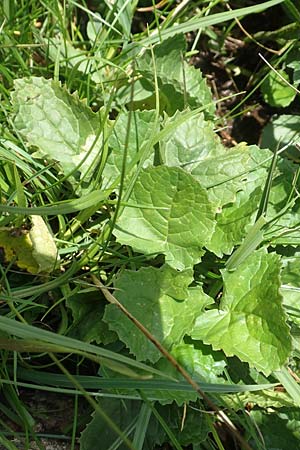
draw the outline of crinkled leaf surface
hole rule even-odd
[[[291,351],[291,341],[284,311],[282,305],[282,299],[279,292],[280,282],[279,276],[280,266],[280,257],[274,253],[268,254],[264,248],[253,253],[232,273],[223,272],[224,286],[224,291],[219,310],[215,309],[206,312],[198,317],[191,335],[195,339],[200,339],[207,343],[212,345],[214,349],[221,349],[229,356],[236,355],[243,361],[247,362],[267,375],[281,367],[286,361]]]
[[[270,163],[272,155],[270,151],[259,149],[256,145],[248,146],[243,143],[239,144],[231,149],[225,149],[214,132],[211,123],[207,121],[201,116],[190,117],[185,121],[163,137],[161,144],[161,153],[163,162],[169,166],[179,166],[192,174],[207,190],[209,198],[218,210],[224,205],[235,201],[237,192],[243,190],[249,192],[254,191],[258,184],[262,186],[262,178],[267,174],[266,170]],[[187,113],[177,112],[173,117],[165,120],[165,126],[169,125],[174,121],[178,121],[178,118]]]
[[[267,150],[262,150],[255,146],[248,146],[242,143],[231,149],[227,149],[223,154],[216,156],[209,157],[204,161],[199,162],[197,166],[192,169],[191,173],[196,179],[201,180],[201,185],[207,188],[210,200],[220,207],[224,205],[235,201],[237,192],[243,189],[246,184],[253,183],[253,191],[257,185],[254,180],[266,174],[265,163],[267,166],[271,163],[266,161],[271,157],[271,152]],[[250,173],[255,171],[255,177]],[[248,185],[248,192],[250,190]]]
[[[211,299],[202,292],[202,287],[188,288],[193,279],[191,270],[179,272],[165,265],[158,269],[152,267],[142,268],[136,272],[125,270],[115,282],[115,296],[154,336],[168,350],[175,344],[180,342],[185,334],[190,330],[200,310]],[[161,357],[161,353],[156,348],[119,309],[116,305],[111,304],[106,306],[104,319],[108,324],[110,329],[114,330],[138,360],[148,360],[155,363]]]
[[[182,55],[186,52],[186,43],[184,35],[178,35],[165,40],[161,43],[155,46],[153,50],[155,62],[155,69],[153,63],[152,52],[148,49],[137,61],[137,67],[145,79],[141,80],[145,87],[145,98],[151,96],[151,92],[154,92],[154,73],[156,73],[159,86],[159,92],[164,108],[170,115],[174,114],[176,110],[183,110],[188,104],[191,109],[207,105],[205,113],[211,116],[215,110],[210,91],[206,84],[206,81],[199,70],[185,62]]]
[[[15,127],[26,139],[28,143],[38,149],[34,156],[46,158],[59,162],[65,175],[75,170],[79,163],[83,164],[77,170],[84,175],[95,159],[100,157],[102,141],[98,136],[98,132],[101,125],[100,115],[94,113],[84,102],[80,101],[76,94],[72,95],[65,90],[58,82],[40,77],[30,77],[32,78],[17,79],[14,84],[15,90],[12,94],[12,101],[15,113],[14,120]]]
[[[300,325],[300,290],[299,286],[300,268],[300,253],[294,249],[293,255],[287,256],[283,256],[282,259],[283,268],[281,273],[282,285],[280,291],[283,297],[283,303],[285,307],[288,314],[289,319],[298,329]],[[299,337],[297,332],[294,337],[299,343]]]
[[[170,127],[170,132],[164,135],[160,143],[160,151],[163,162],[168,166],[175,166],[183,168],[190,173],[201,161],[224,154],[225,150],[213,128],[213,123],[205,120],[203,114],[190,117],[186,111],[178,111],[171,117],[166,117],[163,125],[165,128]],[[171,126],[174,122],[174,127]]]
[[[123,244],[131,245],[134,250],[147,254],[158,253],[164,254],[167,263],[173,267],[181,270],[192,266],[201,260],[201,248],[209,243],[215,225],[214,214],[205,190],[201,186],[191,175],[179,168],[159,166],[142,170],[136,182],[129,201],[133,206],[125,207],[117,223],[114,233],[118,241]]]
[[[235,202],[238,191],[247,191],[247,196],[259,186],[263,186],[263,180],[267,173],[266,169],[271,163],[271,151],[260,149],[256,146],[248,146],[242,143],[231,149],[226,149],[221,143],[213,129],[213,125],[204,119],[203,115],[191,117],[185,111],[176,113],[173,117],[165,119],[165,128],[170,127],[171,131],[163,136],[160,145],[161,156],[164,163],[169,166],[181,167],[192,174],[207,190],[209,198],[215,205],[219,213],[222,206],[229,203]],[[176,123],[176,127],[172,128],[172,122]],[[180,119],[182,123],[177,124]],[[186,115],[187,119],[183,120]]]
[[[244,184],[244,190],[237,192],[235,202],[224,206],[221,212],[216,216],[217,222],[211,241],[207,246],[209,250],[220,256],[224,254],[230,254],[235,246],[241,243],[242,239],[245,237],[247,228],[254,223],[262,193],[262,188],[260,186],[253,190],[254,184]]]
[[[207,346],[200,341],[194,341],[185,337],[182,342],[173,346],[170,352],[179,363],[190,375],[193,379],[208,383],[224,383],[224,379],[220,376],[226,366],[226,362],[223,353],[212,350],[211,346]],[[160,398],[160,403],[165,404],[175,401],[178,405],[182,405],[190,401],[196,401],[197,397],[197,393],[192,391],[186,392],[178,391],[174,390],[164,391],[163,390],[151,391],[151,396]],[[178,380],[183,380],[183,378],[178,372],[165,358],[161,358],[156,364],[156,368]]]
[[[209,346],[200,341],[196,341],[186,338],[183,340],[185,341],[173,346],[170,352],[174,357],[188,372],[192,378],[208,383],[216,383],[220,382],[220,376],[226,366],[226,362],[223,353],[219,351],[215,351]],[[170,364],[166,359],[162,358],[157,364],[156,367],[164,373],[168,373],[177,379],[179,376],[178,371],[170,365]]]
[[[145,146],[148,151],[148,155],[142,155],[141,153],[142,145],[149,141],[152,137],[153,133],[159,133],[158,125],[155,124],[155,119],[156,113],[153,111],[139,111],[121,112],[117,119],[111,134],[108,140],[109,153],[103,173],[103,185],[112,183],[121,174],[126,140],[127,138],[129,114],[131,114],[131,124],[128,141],[127,152],[126,167],[127,171],[130,166],[132,161],[135,160],[137,164],[141,158],[146,156],[144,166],[144,167],[154,162],[154,149],[149,149]],[[129,174],[125,173],[125,177]]]

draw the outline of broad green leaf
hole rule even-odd
[[[25,138],[30,145],[38,149],[33,155],[40,158],[47,158],[52,161],[58,161],[65,175],[75,171],[74,176],[77,177],[79,172],[81,178],[84,174],[86,182],[92,174],[90,171],[87,178],[87,172],[94,163],[99,160],[101,153],[102,141],[99,135],[99,130],[101,126],[101,119],[99,114],[95,114],[84,102],[79,100],[76,94],[71,95],[57,82],[39,77],[17,79],[14,84],[15,90],[12,94],[12,101],[15,114],[14,119],[14,124],[16,128]]]
[[[184,61],[184,55],[186,48],[186,43],[184,35],[177,35],[172,38],[166,39],[161,43],[156,45],[153,49],[155,64],[154,68],[152,53],[149,49],[137,61],[137,68],[144,77],[140,80],[140,84],[144,89],[144,99],[150,98],[151,99],[155,91],[154,84],[154,73],[156,73],[158,83],[161,106],[170,116],[178,110],[182,110],[187,107],[193,109],[207,105],[207,115],[211,117],[214,112],[215,108],[212,102],[212,96],[204,78],[199,70]],[[142,100],[141,91],[139,100]]]
[[[259,187],[253,190],[255,183],[243,185],[244,189],[245,190],[237,192],[235,202],[224,206],[220,214],[216,215],[217,222],[211,241],[206,247],[220,257],[224,254],[231,254],[235,246],[241,243],[247,232],[249,226],[254,224],[257,212],[257,210],[262,194],[262,189]]]
[[[221,375],[226,365],[224,354],[220,352],[213,351],[211,347],[204,344],[200,341],[194,341],[186,337],[181,343],[173,345],[170,351],[171,354],[189,374],[194,379],[208,383],[225,383]],[[158,390],[151,391],[150,396],[159,399],[160,404],[168,404],[175,400],[177,405],[184,405],[185,403],[198,400],[196,391],[184,392],[175,389],[166,391]],[[183,380],[183,378],[178,372],[165,358],[161,358],[155,365],[156,368],[178,380]],[[206,300],[211,303],[210,298]]]
[[[140,402],[129,400],[124,401],[117,399],[110,398],[106,399],[101,399],[101,400],[99,405],[108,417],[126,434],[130,429],[129,439],[132,440],[135,422],[141,406]],[[90,450],[99,446],[99,436],[101,436],[101,444],[102,448],[108,449],[117,442],[120,438],[108,425],[101,415],[94,412],[92,416],[92,420],[81,434],[80,441],[80,450]],[[121,447],[124,450],[128,448],[124,443]]]
[[[280,257],[274,253],[268,254],[264,248],[253,253],[232,273],[223,271],[224,287],[224,292],[219,309],[210,310],[199,316],[191,334],[192,338],[202,340],[206,343],[212,345],[214,349],[222,349],[229,356],[237,355],[242,361],[247,362],[267,375],[281,367],[286,361],[291,351],[291,340],[285,314],[282,305],[282,299],[279,292],[280,282],[279,276],[280,266]]]
[[[268,76],[264,81],[261,86],[261,90],[265,101],[270,105],[276,107],[287,107],[294,99],[296,95],[296,91],[283,80],[289,81],[288,74],[283,70],[277,70],[277,72],[271,71]]]
[[[193,279],[192,270],[179,272],[165,265],[158,269],[152,267],[142,268],[136,272],[130,271],[124,271],[116,280],[114,285],[116,289],[115,296],[130,313],[143,324],[158,341],[168,350],[175,344],[180,342],[185,334],[190,330],[200,310],[211,300],[203,291],[201,287],[187,288]],[[108,323],[109,328],[117,333],[119,337],[136,357],[139,360],[155,362],[161,358],[161,353],[119,309],[116,305],[111,304],[106,306],[104,321]]]
[[[174,345],[170,352],[181,366],[185,368],[191,377],[198,380],[203,380],[203,382],[219,383],[225,381],[219,378],[227,364],[223,353],[219,351],[217,352],[212,350],[211,346],[206,345],[202,342],[192,340],[186,337],[183,342]],[[181,378],[175,368],[174,369],[166,359],[162,358],[156,365],[157,368],[162,371],[171,375],[175,378]]]
[[[189,118],[163,137],[160,146],[162,161],[169,166],[179,166],[192,174],[207,190],[210,199],[216,206],[217,211],[220,212],[223,205],[235,202],[238,191],[246,191],[248,195],[258,187],[263,185],[263,179],[272,153],[267,150],[262,150],[255,146],[247,146],[242,143],[231,149],[225,149],[213,129],[212,123],[205,121],[203,115]],[[180,116],[184,117],[187,112],[177,112],[174,116],[165,120],[165,125],[169,125]]]
[[[117,222],[114,233],[118,241],[123,244],[131,245],[134,250],[147,254],[154,254],[161,253],[165,255],[166,262],[173,267],[182,270],[192,266],[200,261],[203,247],[209,243],[215,225],[214,214],[205,190],[201,186],[191,175],[179,168],[159,166],[142,170],[135,184],[129,201],[132,206],[124,208],[123,212]]]
[[[300,446],[300,440],[296,433],[294,434],[292,429],[290,429],[291,425],[289,421],[284,418],[284,416],[280,417],[276,412],[268,413],[264,411],[254,410],[250,413],[252,418],[255,422],[261,433],[263,437],[265,445],[268,450],[285,450],[298,449]]]
[[[107,415],[125,432],[127,431],[132,441],[135,429],[142,405],[141,401],[133,400],[128,400],[113,398],[105,398],[101,400],[100,405]],[[108,449],[114,444],[118,437],[107,425],[107,424],[99,414],[93,413],[91,422],[86,426],[85,430],[81,433],[80,442],[80,450],[90,450],[99,448],[99,436],[101,436],[101,448]],[[146,431],[145,442],[144,440],[143,450],[153,450],[155,444],[163,443],[165,436],[164,431],[153,415],[152,415]],[[128,448],[122,443],[119,448],[123,450]]]
[[[128,112],[121,112],[117,119],[112,132],[108,140],[109,153],[103,173],[103,182],[104,186],[109,185],[121,174],[128,129],[128,117],[131,113],[131,124],[128,141],[126,165],[127,171],[130,164],[135,159],[137,164],[142,156],[140,151],[143,144],[152,139],[152,134],[159,131],[158,126],[155,126],[155,111],[132,111]],[[149,156],[144,165],[145,166],[149,165]],[[152,158],[151,165],[154,161],[154,155],[153,153]],[[125,176],[128,175],[125,171]]]
[[[270,194],[269,203],[266,218],[268,220],[272,219],[278,216],[277,220],[273,221],[266,231],[265,234],[266,239],[270,239],[272,244],[295,245],[299,244],[299,235],[298,228],[300,224],[300,199],[298,198],[299,186],[299,180],[295,181],[297,176],[298,166],[284,159],[280,159],[278,165],[277,175],[274,179]],[[283,210],[285,214],[281,214]],[[290,203],[293,199],[293,204]],[[288,208],[289,203],[290,207]]]
[[[288,144],[288,147],[283,154],[299,162],[300,158],[300,152],[295,146],[299,139],[300,127],[300,119],[299,115],[281,115],[274,118],[264,127],[262,134],[261,146],[264,148],[269,148],[273,150],[282,148]]]
[[[203,409],[187,407],[185,412],[183,408],[179,409],[177,405],[173,403],[172,405],[158,406],[158,411],[165,419],[181,445],[183,446],[187,446],[191,444],[199,444],[207,439],[207,436],[210,430],[207,422],[204,416]],[[184,416],[186,420],[182,420]]]
[[[283,267],[281,274],[282,284],[280,291],[283,298],[283,303],[286,309],[287,314],[290,321],[299,329],[300,325],[300,289],[299,285],[300,273],[300,255],[298,251],[293,251],[294,255],[287,257],[282,257],[282,261]],[[296,336],[293,338],[299,340],[299,336],[297,331]]]
[[[231,149],[224,149],[223,154],[218,148],[218,155],[211,153],[204,160],[200,160],[197,164],[193,164],[190,172],[189,164],[184,165],[185,170],[189,171],[207,190],[208,196],[211,201],[215,206],[219,213],[223,205],[236,201],[236,193],[246,188],[248,184],[247,191],[251,193],[250,185],[252,184],[254,191],[257,186],[257,180],[261,179],[266,173],[266,168],[268,165],[268,160],[271,156],[271,152],[267,150],[262,150],[255,146],[248,146],[242,143]]]
[[[102,320],[103,316],[105,303],[103,299],[99,299],[99,292],[76,294],[67,298],[67,305],[72,311],[73,321],[68,333],[69,337],[73,337],[89,343],[94,342],[106,345],[117,340],[117,335],[109,329],[106,323]]]
[[[195,167],[202,161],[225,154],[227,151],[222,145],[218,136],[214,131],[212,122],[204,121],[204,116],[201,112],[198,116],[190,117],[168,133],[160,142],[160,151],[163,162],[168,166],[175,166],[184,168],[187,172],[192,172]],[[165,127],[169,126],[181,117],[185,117],[187,111],[178,111],[171,117],[166,117],[164,123]]]

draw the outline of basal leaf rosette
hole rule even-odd
[[[228,357],[235,355],[268,376],[273,371],[277,370],[285,364],[291,351],[291,341],[289,329],[286,323],[286,317],[282,305],[282,298],[279,291],[280,285],[280,257],[274,253],[268,253],[264,248],[251,254],[234,272],[223,271],[224,287],[224,294],[219,309],[210,310],[199,316],[196,321],[191,335],[192,339],[201,339],[204,343],[212,345],[215,350],[222,349]]]
[[[159,166],[142,170],[136,182],[129,201],[130,206],[124,208],[123,212],[117,222],[114,232],[117,239],[121,244],[130,245],[134,250],[146,254],[164,254],[167,263],[174,268],[181,270],[191,267],[201,260],[202,248],[209,243],[215,226],[213,209],[208,199],[205,189],[189,174],[180,168]]]
[[[203,291],[201,287],[187,288],[193,279],[192,269],[179,272],[165,265],[158,269],[152,267],[142,268],[137,271],[124,271],[115,282],[115,296],[129,312],[145,326],[150,332],[166,349],[170,350],[173,345],[179,343],[185,334],[190,331],[199,312],[212,300]],[[108,323],[109,328],[117,333],[119,337],[126,345],[138,360],[148,360],[155,364],[161,357],[161,353],[124,314],[116,305],[110,304],[106,306],[104,321]]]

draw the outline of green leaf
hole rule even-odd
[[[200,261],[203,247],[209,243],[215,224],[213,211],[205,190],[200,185],[193,177],[181,169],[160,166],[142,170],[135,184],[129,201],[132,207],[125,207],[114,230],[114,234],[120,243],[132,246],[134,250],[147,254],[154,254],[161,253],[165,255],[167,263],[173,267],[182,270],[192,266]]]
[[[117,340],[117,335],[109,329],[107,325],[103,320],[104,309],[105,303],[103,299],[99,299],[99,293],[96,292],[88,293],[76,294],[67,298],[67,305],[72,311],[73,321],[68,334],[71,337],[79,339],[82,341],[90,343],[95,341],[98,344],[102,344],[106,345]]]
[[[219,383],[225,381],[219,378],[222,374],[226,365],[224,354],[219,351],[217,352],[212,350],[211,346],[206,345],[199,341],[195,341],[185,337],[184,341],[178,344],[173,345],[170,353],[189,374],[193,378],[204,382]],[[175,378],[182,379],[177,370],[171,366],[169,362],[163,358],[155,366],[164,373],[168,373]]]
[[[204,294],[201,287],[193,288],[187,288],[193,279],[191,270],[179,272],[165,265],[158,269],[152,267],[142,268],[136,272],[125,270],[115,282],[115,296],[130,313],[143,324],[158,341],[168,350],[175,344],[180,342],[185,334],[190,330],[201,308],[212,300]],[[161,353],[119,309],[116,305],[111,304],[106,306],[104,318],[110,329],[116,332],[121,339],[138,360],[148,360],[155,363],[162,357]]]
[[[253,183],[253,191],[257,186],[256,181],[266,174],[266,170],[264,167],[271,155],[269,151],[259,149],[256,145],[248,146],[242,143],[231,149],[227,149],[223,154],[216,157],[209,158],[204,161],[199,163],[197,167],[193,168],[191,173],[196,179],[201,180],[201,184],[208,189],[209,199],[220,207],[221,206],[235,201],[237,192],[244,189],[248,183]],[[250,191],[248,186],[248,192]]]
[[[261,146],[267,148],[274,149],[281,148],[288,145],[287,149],[285,150],[283,154],[296,161],[300,161],[300,155],[299,150],[295,147],[295,143],[299,141],[300,125],[300,117],[297,115],[281,115],[274,118],[263,128]]]
[[[231,254],[235,246],[241,243],[246,234],[251,224],[254,224],[258,206],[261,198],[262,190],[260,186],[253,190],[255,183],[252,184],[244,185],[244,191],[237,192],[235,202],[224,206],[220,214],[216,215],[217,223],[211,241],[206,247],[220,257],[224,254]]]
[[[261,185],[261,179],[266,173],[266,168],[272,152],[260,149],[256,146],[248,146],[243,143],[239,144],[231,149],[222,148],[221,144],[217,141],[213,142],[210,123],[206,122],[201,126],[204,126],[203,135],[204,146],[211,149],[210,153],[200,152],[197,159],[196,153],[186,151],[185,157],[180,165],[187,171],[191,173],[207,190],[208,196],[211,202],[215,205],[215,209],[220,212],[223,205],[234,202],[238,191],[245,190],[251,192],[250,185],[252,185],[253,192],[258,184]],[[179,164],[176,156],[170,157],[164,153],[169,158],[166,162],[173,166]],[[195,127],[193,133],[195,135],[199,132]],[[173,154],[177,154],[173,146]],[[187,134],[182,135],[187,139]]]
[[[158,408],[159,413],[164,417],[175,436],[181,445],[186,446],[193,444],[199,444],[207,439],[207,436],[210,430],[207,422],[204,416],[205,413],[199,409],[188,407],[185,412],[182,407],[179,409],[177,405],[173,403],[172,405],[160,406]],[[186,419],[183,421],[183,416]]]
[[[124,401],[117,399],[104,399],[101,400],[100,405],[105,412],[124,433],[129,432],[129,438],[132,439],[133,432],[140,406],[140,402],[130,400]],[[93,413],[93,417],[92,420],[81,434],[80,441],[80,450],[90,450],[99,446],[99,436],[101,436],[101,446],[108,449],[118,441],[119,439],[118,435],[114,433],[112,429],[108,427],[106,422],[98,413]],[[120,448],[128,448],[124,443]]]
[[[223,353],[213,351],[211,347],[204,344],[200,341],[193,341],[186,336],[183,341],[178,344],[173,345],[170,351],[171,354],[176,360],[190,375],[194,379],[207,383],[215,383],[219,384],[224,383],[224,379],[220,377],[226,365],[225,357]],[[174,400],[178,406],[183,405],[189,402],[198,400],[196,391],[184,392],[175,389],[166,391],[157,389],[148,394],[152,397],[159,398],[160,404],[168,404]],[[175,379],[180,380],[184,379],[178,372],[165,358],[161,358],[156,364],[155,367],[164,373],[169,375]],[[211,302],[208,297],[208,302]]]
[[[289,81],[289,77],[287,73],[283,70],[278,70],[275,72],[271,71],[268,76],[264,81],[261,86],[261,90],[265,101],[270,105],[276,107],[287,107],[294,99],[296,95],[296,91],[283,80]]]
[[[12,94],[12,102],[15,114],[14,119],[14,124],[16,128],[26,139],[29,145],[36,147],[38,151],[33,155],[40,158],[47,158],[52,161],[58,161],[65,175],[77,169],[81,177],[85,176],[85,182],[91,177],[91,172],[87,176],[87,172],[94,163],[100,159],[102,140],[98,138],[101,121],[99,114],[94,114],[91,109],[74,94],[69,93],[57,82],[40,77],[33,77],[25,79],[17,79],[14,84],[15,90]],[[75,177],[79,174],[75,173]]]
[[[103,173],[103,185],[110,185],[121,174],[126,141],[127,137],[128,119],[129,114],[131,114],[131,127],[129,133],[129,137],[128,141],[126,167],[130,166],[130,164],[134,159],[137,164],[142,156],[140,151],[143,143],[150,141],[153,133],[158,133],[158,126],[155,126],[155,119],[156,115],[155,111],[132,111],[128,112],[121,112],[118,117],[114,126],[112,133],[108,139],[108,143],[110,151],[107,160]],[[148,158],[144,164],[144,167],[149,165],[150,159],[152,165],[154,161],[154,154],[152,158],[148,155]]]
[[[134,432],[138,419],[142,406],[141,402],[136,400],[128,400],[112,398],[105,398],[101,400],[100,406],[124,432],[127,431],[132,440]],[[113,445],[118,438],[107,425],[98,413],[93,413],[92,420],[81,434],[80,441],[80,450],[90,450],[99,448],[99,436],[101,436],[101,448],[105,449],[114,448]],[[155,443],[162,443],[165,437],[165,433],[157,421],[152,415],[146,431],[145,442],[144,440],[143,450],[153,450]],[[119,448],[123,450],[127,449],[127,446],[121,444]]]
[[[238,393],[237,395],[227,395],[229,394],[222,395],[222,399],[228,407],[237,410],[242,410],[250,404],[254,406],[258,406],[262,408],[275,408],[290,407],[294,406],[293,400],[287,393],[280,390],[266,389],[268,390],[261,390],[257,392]]]
[[[269,450],[285,450],[296,449],[300,447],[299,436],[298,439],[290,429],[289,430],[290,425],[289,421],[284,419],[280,417],[274,412],[270,414],[263,411],[255,410],[250,413],[253,420],[254,420],[262,435],[265,443],[266,448]]]
[[[170,132],[166,134],[160,142],[160,151],[163,162],[168,166],[175,166],[184,168],[186,171],[191,172],[203,161],[223,154],[227,151],[222,145],[218,136],[214,130],[213,123],[205,120],[203,113],[192,117],[188,117],[186,111],[178,111],[171,117],[166,117],[164,121],[164,128],[171,127],[172,123],[176,122],[176,128],[171,128]],[[178,120],[185,117],[186,115],[187,119],[177,125]]]
[[[144,96],[140,91],[139,98],[139,102],[143,99],[152,98],[155,91],[155,82],[154,73],[156,73],[158,84],[161,106],[169,115],[173,115],[177,110],[182,110],[188,106],[192,109],[207,105],[207,115],[212,116],[215,110],[211,93],[206,83],[199,70],[185,62],[183,58],[186,48],[186,42],[183,33],[172,38],[166,39],[162,42],[153,48],[155,67],[154,66],[152,52],[148,49],[144,55],[137,60],[137,68],[144,78],[140,80],[140,84],[144,89]]]
[[[298,197],[299,187],[298,166],[282,158],[278,163],[277,175],[273,182],[272,188],[271,188],[267,213],[266,218],[267,221],[273,219],[279,215],[277,219],[271,223],[265,233],[265,238],[271,240],[271,244],[296,245],[299,243],[299,236],[298,227],[300,224],[300,200]]]
[[[191,337],[212,345],[214,349],[222,349],[229,356],[237,355],[242,361],[247,362],[267,375],[281,367],[286,361],[291,351],[291,340],[285,314],[282,305],[282,299],[279,292],[280,282],[279,276],[280,266],[280,257],[274,253],[268,254],[264,248],[254,252],[232,273],[223,271],[224,287],[224,292],[219,309],[210,310],[199,316],[191,333]]]

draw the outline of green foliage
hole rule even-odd
[[[224,293],[219,308],[208,311],[197,319],[191,335],[194,339],[202,339],[205,343],[212,344],[214,349],[223,349],[228,356],[236,355],[242,360],[248,362],[257,369],[262,371],[267,375],[278,369],[286,362],[291,350],[291,341],[288,329],[279,291],[279,272],[280,268],[279,257],[274,254],[267,254],[264,248],[255,252],[232,273],[228,272],[223,272],[224,286]]]
[[[163,253],[166,257],[166,262],[171,266],[181,270],[191,267],[200,261],[203,247],[209,243],[215,225],[214,214],[206,192],[198,182],[190,175],[181,169],[159,166],[142,170],[136,182],[130,198],[130,206],[126,207],[118,220],[114,233],[119,242],[130,245],[137,251],[147,254]]]
[[[101,116],[92,112],[76,95],[71,95],[65,90],[61,88],[59,83],[54,81],[36,77],[15,80],[15,90],[12,96],[12,102],[15,114],[14,121],[15,128],[26,138],[28,144],[39,149],[33,155],[38,158],[48,158],[52,161],[57,161],[66,176],[71,175],[78,176],[77,171],[87,183],[92,175],[91,169],[99,160],[102,143],[100,135],[101,129]]]
[[[294,99],[296,95],[296,91],[285,81],[289,81],[288,74],[283,70],[278,70],[275,72],[271,71],[266,79],[263,83],[261,87],[262,92],[264,97],[264,100],[272,106],[277,107],[287,107]]]
[[[167,266],[163,266],[159,269],[150,267],[141,269],[136,272],[125,272],[115,281],[116,297],[167,349],[180,342],[185,334],[189,331],[201,308],[211,301],[209,297],[205,295],[200,286],[196,289],[188,288],[193,278],[190,270],[179,272]],[[149,360],[154,363],[161,357],[160,353],[146,337],[142,335],[124,314],[119,310],[117,305],[107,305],[104,319],[112,330],[114,330],[138,360]]]
[[[201,15],[184,20],[168,1],[163,10],[153,10],[157,27],[132,36],[138,1],[105,1],[93,12],[73,1],[64,9],[59,1],[46,2],[48,15],[41,15],[38,2],[30,4],[22,2],[22,11],[5,1],[5,20],[20,26],[25,23],[20,12],[38,9],[33,18],[45,17],[41,29],[29,24],[27,32],[36,39],[44,66],[34,65],[38,55],[27,51],[10,30],[0,35],[3,62],[0,66],[3,101],[3,137],[0,141],[0,164],[1,212],[0,247],[1,347],[3,351],[2,379],[11,384],[10,402],[23,410],[14,390],[20,381],[74,395],[84,395],[95,412],[80,438],[81,450],[91,450],[100,445],[104,448],[151,449],[168,441],[176,450],[192,444],[195,448],[215,448],[208,434],[219,427],[203,411],[208,407],[153,343],[155,338],[219,406],[225,406],[244,431],[246,438],[260,449],[253,420],[262,431],[267,448],[297,448],[299,440],[299,387],[286,367],[299,374],[299,239],[300,213],[298,167],[284,157],[297,157],[298,116],[286,115],[274,119],[263,131],[262,148],[244,143],[226,149],[216,133],[214,99],[202,73],[190,63],[184,33],[265,9],[282,2],[275,0],[220,13],[217,4],[211,5]],[[295,92],[272,71],[261,87],[265,101],[274,107],[286,107],[295,99]],[[94,286],[91,273],[101,279],[119,302],[152,334],[149,340],[123,312]],[[299,84],[299,64],[291,56],[279,72],[285,80],[291,72],[295,86]],[[279,155],[276,168],[269,172],[274,150],[288,144],[287,151]],[[69,374],[53,352],[72,355],[68,359]],[[55,361],[63,375],[42,369]],[[245,406],[252,409],[250,419],[239,419]],[[27,416],[26,435],[32,432],[33,420]],[[77,424],[73,426],[72,445],[74,449]],[[279,380],[287,392],[273,386]],[[268,172],[272,178],[267,196]],[[19,60],[22,70],[13,70]],[[31,228],[24,227],[28,215]],[[41,322],[53,331],[42,330]],[[43,215],[51,216],[46,225]],[[94,394],[102,396],[96,403]],[[294,8],[288,10],[296,18]]]

